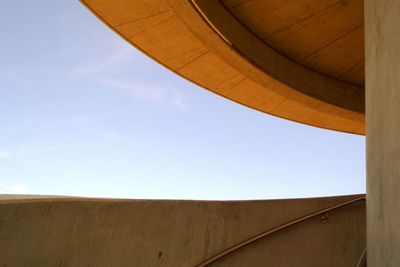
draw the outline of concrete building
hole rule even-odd
[[[309,266],[371,266],[400,266],[400,201],[396,194],[400,186],[400,1],[396,0],[288,0],[153,0],[143,1],[121,0],[82,0],[83,4],[105,24],[138,49],[178,75],[210,91],[253,109],[308,125],[367,136],[367,195],[290,200],[216,202],[192,201],[152,201],[4,196],[0,201],[0,261],[5,266]]]

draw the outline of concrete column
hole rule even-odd
[[[365,0],[366,72],[366,107],[367,151],[367,229],[368,267],[400,266],[400,0]]]

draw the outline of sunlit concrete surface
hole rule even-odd
[[[150,1],[108,0],[81,0],[85,5],[100,19],[119,35],[157,61],[179,75],[199,85],[227,98],[260,111],[291,120],[320,127],[359,134],[364,134],[364,80],[363,1],[358,0],[346,1],[228,1],[188,0]]]
[[[354,266],[361,262],[367,245],[368,267],[400,266],[400,223],[398,190],[400,178],[399,164],[400,138],[400,1],[383,0],[356,0],[289,1],[237,0],[161,0],[141,1],[119,0],[82,0],[83,4],[96,16],[124,39],[173,72],[215,93],[254,109],[280,117],[309,125],[356,134],[365,134],[365,113],[367,124],[367,158],[368,180],[367,198],[368,229],[366,230],[364,202],[357,202],[288,227],[232,252],[212,263],[216,266]],[[0,259],[5,266],[195,266],[231,247],[263,232],[355,197],[356,196],[287,200],[213,202],[201,201],[109,200],[105,199],[6,197],[0,199]],[[364,19],[365,23],[365,56],[364,51]]]
[[[248,238],[301,217],[358,197],[354,196],[284,200],[246,201],[119,200],[115,199],[65,198],[40,198],[3,196],[0,201],[0,266],[184,266],[196,266],[208,258]],[[336,209],[284,229],[261,239],[226,256],[215,262],[211,266],[332,266],[354,267],[365,248],[365,201],[359,201],[344,207]]]

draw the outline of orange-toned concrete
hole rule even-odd
[[[277,0],[270,1],[260,0],[222,0],[223,5],[246,27],[260,39],[278,52],[299,63],[333,78],[364,88],[364,27],[363,0],[338,1],[334,0],[317,1],[313,0],[299,1]]]
[[[362,1],[307,1],[301,4],[297,1],[252,1],[160,0],[143,1],[113,0],[81,0],[89,9],[119,35],[167,68],[195,83],[209,90],[239,103],[266,113],[299,122],[320,127],[359,134],[364,134],[363,41],[363,22]],[[270,18],[274,18],[274,23],[269,22]]]

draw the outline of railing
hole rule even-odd
[[[212,263],[233,252],[270,235],[277,232],[287,228],[320,215],[322,215],[331,211],[339,209],[361,201],[365,201],[366,197],[365,196],[358,197],[341,203],[318,211],[312,213],[290,221],[286,223],[263,232],[247,239],[237,244],[232,246],[209,258],[197,265],[197,267],[204,267]],[[365,258],[364,254],[366,254],[366,249],[361,256],[357,266],[362,266],[363,260]]]
[[[358,267],[366,267],[367,265],[366,257],[367,253],[367,248],[366,248],[361,255],[358,261],[357,266]]]

